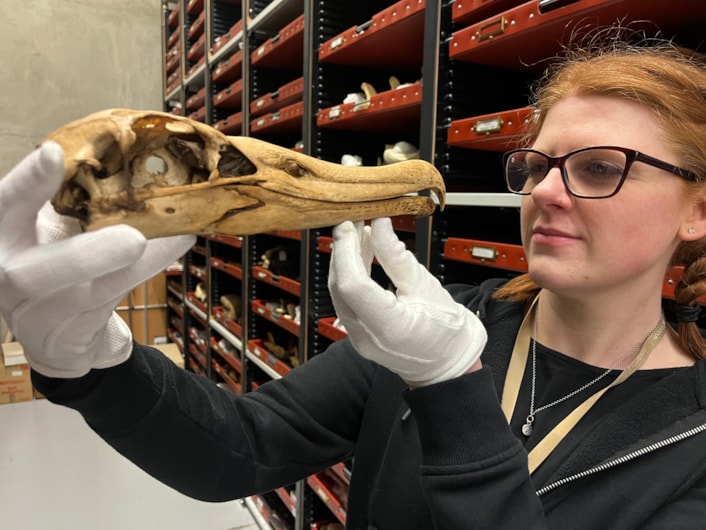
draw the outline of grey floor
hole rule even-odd
[[[205,503],[191,499],[161,484],[119,455],[89,429],[77,413],[42,399],[24,403],[0,405],[0,529],[9,530],[254,530],[259,528],[244,505],[239,501],[224,503]]]

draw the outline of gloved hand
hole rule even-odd
[[[47,142],[30,154],[0,180],[0,311],[17,340],[22,344],[27,358],[33,369],[47,376],[65,378],[80,377],[93,368],[106,368],[124,362],[132,352],[132,336],[128,327],[113,311],[120,299],[136,286],[153,276],[187,251],[194,242],[193,235],[147,241],[139,231],[125,225],[119,225],[83,234],[77,221],[57,214],[47,201],[59,188],[64,174],[63,151],[57,143]]]
[[[348,222],[341,223],[333,229],[333,247],[329,277],[329,289],[337,314],[344,326],[353,345],[361,355],[386,367],[397,374],[413,388],[432,384],[462,375],[478,360],[487,341],[487,334],[482,324],[473,313],[453,299],[440,283],[414,256],[396,236],[389,218],[372,220],[371,226]],[[397,288],[396,293],[386,290],[369,277],[374,256]]]

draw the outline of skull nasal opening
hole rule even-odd
[[[257,170],[256,166],[240,151],[231,145],[225,145],[220,147],[220,158],[218,164],[218,170],[221,176],[226,177],[236,177],[256,174]]]

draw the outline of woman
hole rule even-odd
[[[41,246],[4,228],[23,229],[0,211],[0,308],[21,341],[27,340],[36,385],[50,400],[77,409],[105,440],[154,476],[189,495],[215,501],[240,497],[290,483],[345,459],[355,458],[347,513],[349,528],[459,529],[476,528],[699,528],[706,510],[706,351],[696,328],[706,217],[702,177],[706,172],[706,68],[667,46],[647,50],[622,47],[572,57],[549,75],[537,93],[538,119],[526,149],[507,154],[504,164],[509,189],[524,195],[520,225],[530,273],[509,282],[489,281],[478,287],[455,285],[445,290],[402,247],[387,220],[375,220],[369,229],[345,223],[335,228],[330,287],[334,303],[350,337],[278,380],[240,397],[221,391],[208,381],[179,370],[154,351],[114,333],[78,298],[62,308],[69,324],[56,322],[45,332],[38,308],[43,294],[34,284],[42,259],[51,263],[57,248],[64,263],[72,259],[65,243],[80,251],[85,234]],[[100,239],[131,252],[106,278],[94,270],[107,265],[82,266],[92,280],[73,280],[90,294],[93,307],[109,308],[121,291],[189,245],[189,240],[149,242],[145,267],[142,241],[126,228],[107,228]],[[31,156],[0,183],[0,203],[22,200],[36,211],[50,193],[39,197],[36,184],[59,179],[61,156],[50,146]],[[685,267],[684,282],[677,287],[679,334],[663,323],[661,288],[671,257]],[[374,255],[399,289],[395,295],[378,287],[367,275]],[[40,235],[56,216],[45,208],[38,223]],[[74,340],[71,327],[78,326],[85,341]],[[36,178],[29,186],[18,175]]]

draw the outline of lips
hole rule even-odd
[[[579,239],[579,238],[569,233],[554,228],[538,226],[534,228],[532,234],[532,240],[534,243],[545,244],[551,244],[555,245],[560,244],[564,244]]]

